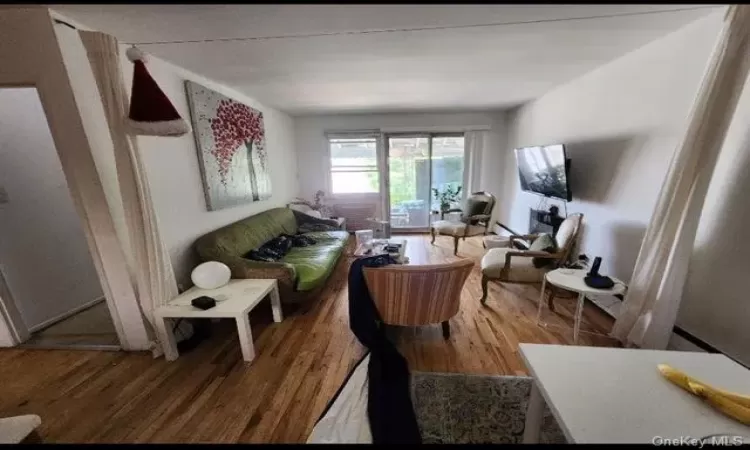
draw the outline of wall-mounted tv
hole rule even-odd
[[[572,197],[568,181],[570,161],[566,156],[565,146],[561,144],[527,147],[515,149],[517,163],[521,187],[525,191],[545,196],[571,201]]]

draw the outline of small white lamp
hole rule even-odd
[[[209,261],[201,264],[194,268],[191,274],[191,280],[198,288],[205,289],[215,289],[225,285],[229,282],[231,275],[231,271],[227,265],[217,261]]]

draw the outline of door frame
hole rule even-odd
[[[0,316],[5,320],[12,337],[16,344],[24,342],[30,338],[30,332],[24,321],[18,308],[15,300],[11,292],[4,273],[2,261],[0,263]]]
[[[50,105],[47,90],[36,83],[0,83],[0,89],[13,88],[34,88],[40,101],[55,148],[75,210],[80,220],[86,240],[104,295],[105,299],[121,348],[125,350],[132,350],[116,300],[131,294],[135,297],[125,265],[124,257],[118,261],[120,255],[105,253],[101,243],[105,241],[113,242],[112,238],[116,238],[113,221],[90,149],[76,149],[88,152],[85,158],[77,158],[67,153],[69,141],[60,138],[59,117]],[[0,277],[0,318],[7,326],[13,339],[12,346],[16,346],[29,339],[31,334],[17,307],[17,304],[4,277]],[[113,267],[117,263],[122,263],[119,280],[114,276]],[[87,209],[107,212],[94,217]],[[115,286],[113,281],[128,281],[126,285]],[[123,288],[131,288],[130,292],[126,292]],[[142,334],[146,336],[145,326]]]
[[[384,175],[380,178],[384,180],[381,184],[381,196],[383,199],[383,210],[385,219],[390,223],[391,219],[390,196],[390,138],[427,138],[428,146],[428,153],[427,157],[430,163],[429,168],[428,181],[429,185],[428,216],[428,223],[426,227],[401,227],[395,228],[391,225],[391,232],[400,233],[425,233],[429,232],[432,222],[432,210],[431,206],[432,198],[432,191],[433,168],[432,164],[433,146],[433,139],[441,137],[465,137],[465,131],[426,132],[420,131],[415,131],[411,132],[399,132],[383,133],[383,159]],[[466,192],[464,191],[461,198],[465,198]],[[464,162],[466,156],[464,147]],[[464,164],[464,173],[466,170],[466,164]]]

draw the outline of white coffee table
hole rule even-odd
[[[154,311],[159,339],[163,344],[166,360],[173,361],[179,356],[171,324],[169,319],[180,318],[231,318],[236,319],[243,358],[245,362],[251,362],[255,355],[249,319],[249,312],[262,300],[270,294],[274,322],[282,322],[282,313],[277,283],[276,279],[231,279],[227,285],[213,290],[206,290],[194,287],[186,291],[164,306],[158,308]],[[217,302],[216,306],[207,310],[202,310],[191,306],[191,300],[204,295],[214,298]]]
[[[579,293],[574,321],[574,329],[573,342],[577,344],[585,299],[585,296],[610,295],[623,294],[627,288],[625,284],[621,280],[611,277],[615,284],[611,289],[598,289],[592,288],[585,284],[584,279],[588,271],[584,269],[571,269],[559,268],[546,273],[543,279],[538,307],[536,322],[540,321],[544,299],[546,284],[549,283],[555,286],[575,292]]]
[[[686,352],[537,344],[519,344],[520,353],[534,380],[528,407],[523,443],[538,443],[544,401],[548,405],[569,443],[657,443],[653,439],[678,439],[682,437],[702,438],[709,435],[722,434],[750,437],[750,428],[730,418],[662,377],[657,368],[658,363],[668,364],[716,387],[750,395],[750,371],[724,355],[698,352]]]

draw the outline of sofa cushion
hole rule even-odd
[[[298,234],[291,237],[294,247],[306,247],[311,245],[315,245],[317,242],[310,237],[302,234]]]
[[[315,240],[317,244],[304,247],[293,247],[281,261],[293,265],[297,275],[297,291],[308,291],[314,289],[326,280],[334,268],[336,263],[348,240],[349,234],[344,231],[331,231],[329,232],[316,232],[306,233],[302,236],[308,236]]]
[[[529,248],[529,251],[535,251],[553,253],[557,251],[556,243],[550,234],[545,233],[540,235],[534,240]],[[541,268],[553,263],[553,260],[546,258],[540,258],[536,257],[531,260],[535,268]]]
[[[255,261],[268,262],[276,262],[281,256],[266,253],[266,252],[254,249],[244,255],[244,258]]]
[[[272,239],[282,234],[288,234],[292,235],[297,233],[297,224],[293,211],[288,208],[274,208],[228,225],[213,231],[199,238],[196,242],[195,247],[203,261],[214,260],[221,261],[228,256],[243,256],[251,250],[256,249]]]

